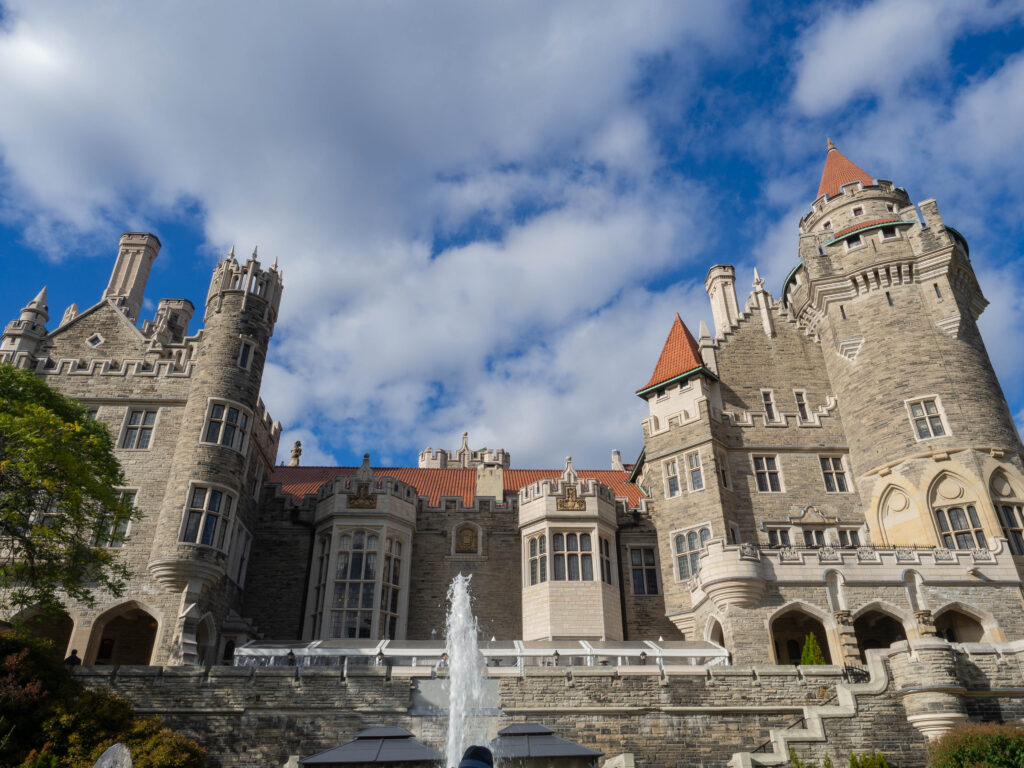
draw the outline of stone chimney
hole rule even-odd
[[[617,449],[611,450],[611,469],[618,471],[625,471],[625,469],[621,457],[621,452]]]
[[[121,236],[117,258],[108,286],[103,295],[103,299],[113,299],[132,322],[137,322],[142,305],[145,287],[151,267],[161,247],[159,239],[154,235],[147,233],[125,233]]]

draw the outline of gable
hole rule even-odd
[[[96,358],[122,360],[128,358],[142,358],[146,353],[148,342],[138,329],[117,309],[105,300],[83,313],[67,324],[51,332],[45,340],[43,349],[52,358]],[[89,343],[89,339],[97,335],[102,338],[102,342],[94,346]]]

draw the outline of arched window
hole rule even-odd
[[[377,534],[360,530],[346,533],[338,538],[337,563],[330,638],[370,638],[372,630],[375,585],[376,581],[379,538]]]
[[[547,582],[547,540],[546,535],[542,534],[529,539],[529,572],[530,576],[529,585]]]
[[[1007,539],[1011,552],[1016,555],[1024,555],[1024,504],[1018,491],[1002,471],[997,471],[993,476],[990,483],[993,499],[993,504],[997,512],[1003,535]]]
[[[705,545],[711,536],[710,528],[702,527],[685,533],[678,533],[674,539],[675,552],[679,579],[684,581],[697,573],[699,569],[699,556]]]
[[[987,543],[976,509],[972,504],[935,509],[935,515],[944,546],[949,549],[987,549]]]

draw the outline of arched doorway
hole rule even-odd
[[[27,631],[37,638],[47,641],[52,644],[54,656],[63,659],[69,654],[69,644],[74,626],[73,620],[65,613],[56,614],[44,613],[36,613],[25,620],[24,627]]]
[[[985,634],[985,630],[981,623],[971,616],[955,609],[948,609],[935,618],[935,625],[938,635],[951,642],[981,642]]]
[[[866,661],[866,651],[870,649],[883,648],[888,648],[894,643],[908,639],[905,630],[901,622],[889,615],[877,610],[869,610],[858,617],[854,622],[854,629],[862,661]]]
[[[101,665],[148,665],[152,657],[159,623],[148,611],[135,603],[129,603],[114,608],[102,615],[96,620],[90,641],[86,663]]]
[[[213,647],[214,633],[212,618],[207,614],[202,621],[200,621],[196,629],[196,643],[197,665],[204,666],[214,663],[214,651]]]
[[[800,664],[802,651],[808,635],[813,634],[828,664],[832,663],[829,643],[827,633],[822,622],[813,616],[798,608],[793,608],[777,616],[771,623],[771,633],[778,664]]]
[[[722,626],[717,620],[713,620],[709,628],[708,636],[708,640],[719,645],[720,646],[725,647],[724,634]]]

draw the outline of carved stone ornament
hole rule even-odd
[[[348,509],[376,509],[377,505],[377,499],[376,494],[370,493],[370,487],[369,483],[359,483],[357,487],[357,493],[348,499]]]
[[[920,633],[926,636],[937,636],[934,617],[931,611],[926,609],[913,611],[918,624]]]
[[[576,486],[568,486],[565,490],[564,497],[557,499],[555,508],[559,511],[586,511],[586,506],[585,499],[578,497]]]
[[[476,554],[478,550],[477,539],[477,531],[471,526],[467,525],[458,529],[456,533],[455,552],[458,554]]]
[[[744,542],[739,544],[739,554],[741,558],[759,560],[759,556],[758,549],[752,544],[748,542]]]
[[[837,624],[842,627],[853,625],[852,612],[848,610],[838,610],[834,612],[834,617]]]

